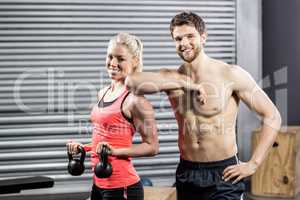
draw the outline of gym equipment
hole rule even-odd
[[[109,150],[107,146],[103,145],[102,149],[99,155],[100,161],[95,167],[94,170],[95,175],[99,178],[107,178],[111,176],[113,170],[112,167],[111,163],[108,162],[108,152]]]
[[[151,180],[149,178],[145,177],[141,177],[141,179],[140,180],[143,186],[153,186],[153,184]]]
[[[275,141],[272,146],[265,160],[251,177],[251,194],[258,197],[281,198],[285,199],[289,198],[293,199],[300,195],[300,153],[300,126],[287,126],[280,129]],[[252,139],[252,149],[255,149],[258,145],[260,140],[261,134],[261,129],[253,130]]]
[[[13,178],[8,178],[0,180],[0,194],[15,193],[19,193],[21,190],[30,189],[49,188],[54,186],[54,180],[51,178],[43,176],[29,176],[31,177]]]
[[[73,158],[72,154],[69,151],[68,154],[69,161],[68,166],[68,171],[71,175],[75,176],[79,176],[79,175],[83,174],[83,173],[85,169],[84,162],[86,154],[86,153],[83,147],[79,146],[78,149],[81,154],[80,159],[76,158]]]

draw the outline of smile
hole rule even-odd
[[[185,49],[181,51],[184,53],[191,53],[192,51],[192,49]]]
[[[109,71],[114,72],[119,72],[122,70],[118,67],[114,67],[110,66],[108,68]]]

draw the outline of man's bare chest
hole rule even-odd
[[[205,103],[201,103],[199,100],[197,91],[191,91],[177,90],[173,91],[169,94],[169,98],[171,102],[172,107],[175,112],[181,115],[185,115],[187,113],[192,112],[196,115],[204,116],[208,117],[220,114],[226,109],[229,103],[232,98],[233,91],[230,83],[226,82],[216,81],[204,81],[200,83],[203,87],[206,94]]]

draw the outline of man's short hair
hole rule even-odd
[[[174,16],[171,21],[170,26],[170,31],[173,38],[173,31],[176,26],[188,25],[191,26],[195,27],[196,30],[201,34],[202,34],[205,32],[206,32],[205,22],[204,21],[201,17],[194,13],[189,11],[184,11]]]

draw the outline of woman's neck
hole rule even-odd
[[[110,88],[112,92],[121,90],[122,89],[125,87],[124,81],[118,81],[112,80],[111,84],[111,88]]]
[[[110,83],[110,88],[108,90],[105,94],[103,98],[104,102],[109,102],[114,100],[120,96],[120,95],[124,90],[125,86],[124,82],[123,82],[112,80],[111,85]]]

